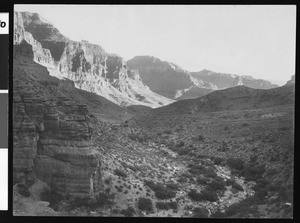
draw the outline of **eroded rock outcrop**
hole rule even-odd
[[[142,105],[152,107],[159,107],[173,102],[173,101],[151,91],[142,81],[137,71],[130,70],[127,66],[126,62],[118,55],[107,53],[101,46],[89,43],[88,41],[83,40],[79,42],[73,41],[61,34],[54,26],[39,15],[35,13],[23,12],[15,12],[14,33],[14,44],[17,45],[24,41],[33,46],[34,61],[47,67],[50,74],[61,79],[66,78],[74,81],[77,88],[98,94],[119,105],[125,106],[134,105]]]
[[[28,45],[20,44],[15,51],[14,66],[14,85],[13,108],[13,146],[14,150],[13,155],[14,181],[30,185],[38,178],[45,182],[59,192],[75,196],[96,196],[102,187],[100,163],[99,158],[101,154],[93,148],[91,139],[92,135],[92,130],[90,126],[91,119],[86,106],[64,96],[59,91],[60,84],[66,85],[65,81],[50,77],[46,68],[32,61],[32,57],[26,52],[22,54],[24,46],[30,52]],[[40,75],[35,79],[32,71],[36,71]],[[28,66],[30,70],[25,70]]]
[[[248,87],[260,89],[268,89],[276,87],[276,85],[272,84],[268,81],[254,78],[250,76],[229,74],[223,73],[218,73],[211,71],[205,69],[199,72],[189,72],[172,63],[165,61],[161,61],[160,59],[150,56],[136,56],[127,62],[130,69],[137,69],[144,83],[148,85],[153,91],[169,98],[177,100],[197,98],[207,94],[213,91],[232,87],[240,85],[244,85]]]

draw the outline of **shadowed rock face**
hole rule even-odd
[[[159,107],[171,103],[173,101],[151,91],[141,80],[137,71],[129,70],[126,63],[119,55],[106,53],[102,47],[83,40],[79,42],[73,41],[63,35],[51,24],[35,13],[23,12],[15,12],[14,31],[14,44],[17,45],[24,41],[33,46],[34,61],[45,66],[51,75],[60,78],[67,78],[74,81],[77,88],[98,94],[119,105],[125,106],[132,105],[142,105],[152,107]]]
[[[49,76],[46,68],[32,61],[32,56],[28,44],[16,46],[14,58],[14,79],[13,112],[13,146],[14,150],[13,155],[14,182],[22,182],[28,185],[32,184],[36,177],[42,180],[59,192],[75,196],[95,196],[101,189],[101,174],[99,158],[101,154],[93,148],[91,139],[92,133],[90,122],[95,122],[90,117],[86,106],[64,96],[60,93],[59,88],[61,84],[66,85],[65,81]],[[33,75],[35,71],[40,74],[35,80]],[[24,46],[28,51],[23,51]]]
[[[244,85],[248,87],[260,89],[269,89],[277,86],[265,80],[255,79],[250,76],[241,76],[229,74],[218,73],[207,70],[203,70],[199,72],[189,72],[172,63],[164,61],[154,57],[146,56],[137,56],[127,62],[130,69],[137,69],[139,72],[142,80],[155,92],[169,98],[179,100],[197,98],[207,94],[213,91],[232,87],[240,85]]]

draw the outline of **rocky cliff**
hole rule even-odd
[[[34,61],[47,67],[50,75],[60,78],[67,78],[74,81],[76,87],[84,90],[98,94],[119,105],[125,106],[132,105],[142,105],[152,107],[157,107],[171,103],[173,101],[153,92],[142,82],[137,71],[128,69],[126,62],[118,55],[108,53],[101,47],[83,40],[79,42],[73,41],[61,34],[54,26],[39,15],[35,13],[23,12],[15,12],[14,29],[14,44],[16,45],[24,41],[33,46],[34,52]]]
[[[203,95],[212,91],[211,88],[215,88],[211,84],[201,80],[197,80],[191,76],[189,72],[184,70],[180,67],[172,63],[160,60],[160,59],[150,56],[137,56],[127,62],[130,69],[135,69],[139,71],[141,78],[145,84],[149,86],[151,90],[155,92],[171,99],[185,99],[184,95],[190,94],[190,97],[199,97]]]
[[[96,122],[88,112],[87,106],[65,96],[59,89],[66,86],[65,81],[50,76],[46,68],[43,66],[34,62],[33,59],[36,59],[33,46],[22,40],[21,44],[15,46],[14,56],[13,79],[14,84],[13,89],[13,157],[14,183],[21,183],[29,186],[34,183],[36,178],[41,179],[58,192],[74,196],[95,196],[102,188],[101,173],[99,158],[101,154],[93,148],[91,137],[93,133],[90,122]]]
[[[219,89],[223,89],[241,85],[257,89],[268,89],[273,88],[278,86],[270,82],[265,80],[260,79],[256,79],[250,76],[246,75],[241,75],[241,76],[233,74],[219,73],[204,69],[204,70],[197,72],[192,72],[191,75],[195,78],[203,80],[213,84],[218,87],[216,88]]]
[[[255,79],[250,76],[241,76],[229,74],[218,73],[207,70],[203,70],[199,72],[192,72],[186,71],[174,64],[169,62],[163,61],[157,58],[148,56],[137,56],[127,62],[130,69],[137,69],[139,72],[142,80],[155,92],[169,98],[177,100],[197,98],[209,93],[213,91],[233,87],[239,85],[244,85],[252,88],[263,89],[267,89],[277,87],[266,80]]]

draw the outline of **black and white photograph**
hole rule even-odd
[[[212,218],[293,219],[294,169],[294,141],[296,58],[296,5],[156,5],[14,4],[13,9],[13,58],[12,143],[13,151],[12,216],[109,217],[192,218]]]

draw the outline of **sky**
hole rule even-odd
[[[296,16],[296,6],[292,5],[180,5],[15,5],[15,11],[23,11],[36,12],[49,21],[64,35],[75,41],[85,40],[100,45],[109,53],[115,53],[127,60],[139,55],[147,55],[156,57],[164,61],[172,62],[189,71],[198,71],[205,69],[218,72],[242,75],[250,75],[256,78],[270,80],[278,84],[284,84],[295,72]]]

